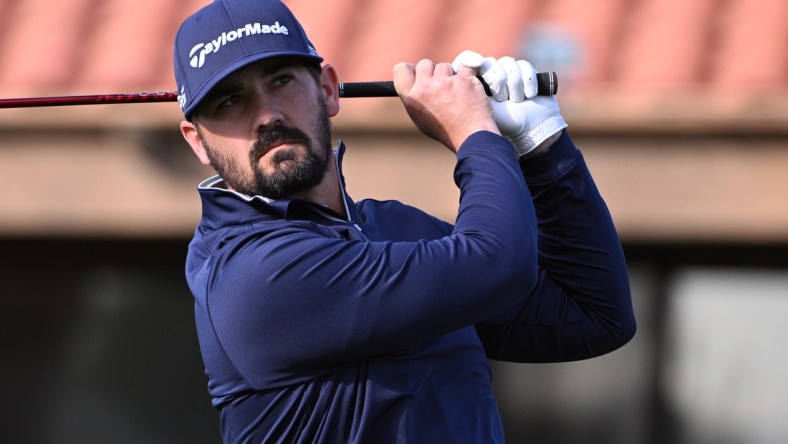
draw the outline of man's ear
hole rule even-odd
[[[330,64],[324,64],[321,68],[321,85],[326,97],[327,110],[330,117],[333,117],[339,113],[339,96],[338,75],[334,67]]]
[[[182,135],[202,164],[206,165],[210,165],[210,160],[208,156],[202,140],[194,123],[187,121],[181,121],[180,127]]]

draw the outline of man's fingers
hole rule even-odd
[[[407,96],[419,78],[424,79],[434,77],[450,77],[456,74],[452,64],[447,63],[440,63],[436,64],[429,59],[422,59],[417,64],[399,63],[393,67],[393,77],[395,88],[401,97]],[[476,69],[464,66],[460,66],[458,74],[465,75],[469,77],[475,77],[476,73]]]
[[[508,100],[509,96],[507,85],[507,75],[505,70],[501,64],[493,57],[487,57],[479,70],[479,73],[484,81],[488,86],[492,94],[493,99],[497,101],[504,101]]]
[[[397,63],[393,69],[393,80],[395,88],[400,97],[403,98],[408,95],[415,82],[416,77],[415,70],[415,65],[408,63]]]
[[[474,77],[478,74],[478,70],[477,69],[463,66],[461,66],[458,71],[453,71],[458,75],[462,75],[470,77]]]
[[[521,102],[525,99],[526,95],[523,88],[523,76],[520,67],[514,58],[506,56],[499,59],[498,61],[506,73],[507,79],[508,99],[514,102]]]
[[[452,65],[448,63],[438,63],[434,68],[434,75],[439,76],[437,75],[444,76],[449,76],[454,75],[454,73]]]
[[[469,50],[465,50],[458,55],[455,59],[452,64],[453,72],[458,73],[464,68],[468,68],[472,69],[475,75],[477,69],[483,65],[484,61],[484,57],[477,53]]]
[[[436,66],[434,62],[428,59],[422,59],[416,64],[415,71],[417,77],[432,77],[435,72],[435,66]]]
[[[518,60],[517,63],[520,69],[519,69],[522,74],[523,90],[527,99],[532,99],[538,95],[538,88],[537,71],[530,63],[524,60]]]

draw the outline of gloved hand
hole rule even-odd
[[[522,156],[532,151],[549,138],[568,126],[562,116],[555,96],[538,96],[537,72],[529,62],[522,60],[515,61],[512,57],[504,57],[497,60],[491,57],[486,58],[475,52],[467,50],[459,54],[451,65],[455,73],[462,67],[477,69],[478,74],[489,87],[492,93],[491,101],[495,121],[500,131],[514,145],[517,156]]]

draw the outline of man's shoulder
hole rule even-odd
[[[423,239],[434,239],[450,234],[452,229],[450,224],[418,208],[396,200],[386,200],[366,199],[357,203],[360,223],[367,233],[374,232],[379,233],[382,239],[409,241]]]

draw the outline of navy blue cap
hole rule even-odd
[[[216,0],[184,20],[175,38],[174,62],[179,104],[185,116],[189,116],[207,93],[223,79],[238,69],[251,63],[272,57],[287,56],[303,57],[320,63],[323,59],[319,56],[292,12],[280,0]]]

